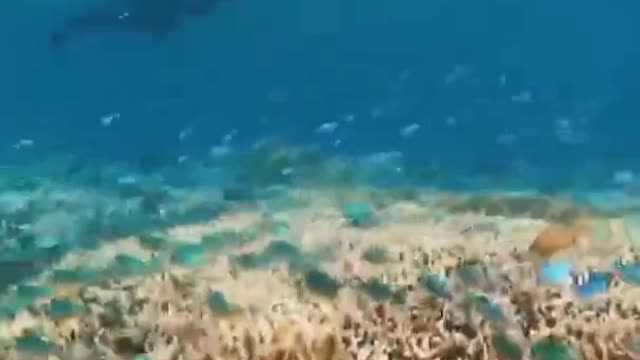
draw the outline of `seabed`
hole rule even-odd
[[[640,359],[640,227],[633,198],[612,206],[611,192],[571,198],[523,192],[450,192],[419,186],[383,187],[372,185],[345,170],[363,170],[334,160],[321,161],[280,149],[251,155],[247,168],[220,187],[204,186],[228,181],[219,170],[234,162],[219,160],[222,165],[190,166],[191,182],[181,188],[168,186],[169,173],[129,176],[127,171],[111,169],[100,175],[101,184],[109,177],[115,185],[95,185],[95,169],[74,170],[73,178],[26,181],[6,176],[0,195],[0,209],[3,219],[0,262],[3,291],[0,303],[0,359],[120,360],[351,359]],[[392,160],[357,163],[376,174],[398,166]],[[299,176],[294,182],[281,177],[286,175]]]

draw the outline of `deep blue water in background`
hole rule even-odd
[[[640,106],[640,41],[639,2],[631,0],[605,1],[403,0],[228,0],[210,17],[193,21],[164,41],[153,41],[143,35],[108,32],[93,33],[55,51],[49,47],[49,31],[89,0],[24,1],[5,3],[0,24],[0,157],[3,163],[37,159],[56,149],[116,160],[132,159],[145,152],[204,153],[231,129],[239,130],[233,145],[246,146],[267,135],[279,135],[294,143],[323,143],[327,151],[364,152],[399,150],[411,158],[436,161],[452,169],[493,172],[518,170],[533,178],[541,172],[569,175],[581,172],[609,175],[617,169],[640,169]],[[356,120],[343,124],[330,136],[313,132],[321,123],[339,121],[352,113]],[[10,146],[23,137],[35,140],[35,148],[17,152]],[[109,128],[101,127],[99,118],[114,111],[122,114]],[[411,138],[398,135],[401,128],[412,123],[422,125]],[[178,142],[178,133],[190,125],[194,132],[187,142]],[[533,101],[513,101],[515,97],[529,92]],[[330,145],[337,139],[343,140],[337,149]]]

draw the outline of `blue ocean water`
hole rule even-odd
[[[39,158],[56,149],[123,161],[149,151],[202,153],[232,129],[238,129],[237,144],[248,145],[265,136],[278,135],[293,143],[320,143],[333,152],[333,140],[341,139],[339,151],[358,153],[398,150],[413,158],[434,160],[448,167],[488,172],[523,167],[555,172],[600,171],[609,176],[611,171],[638,166],[638,151],[635,143],[637,108],[635,102],[640,77],[635,2],[627,0],[612,5],[594,1],[562,3],[546,1],[516,5],[506,1],[408,1],[400,5],[392,1],[289,1],[225,0],[209,16],[185,21],[180,28],[159,42],[144,34],[113,30],[90,30],[70,42],[64,49],[50,49],[49,38],[54,28],[95,1],[54,1],[43,5],[30,0],[9,6],[1,23],[0,104],[3,108],[0,135],[5,146],[1,151],[3,162]],[[322,123],[338,121],[350,115],[357,119],[328,139],[312,131]],[[33,150],[16,153],[10,145],[25,137],[38,143]],[[122,116],[107,130],[100,126],[99,118],[115,112]],[[415,122],[421,129],[411,138],[399,136],[400,129]],[[190,126],[195,130],[187,143],[179,143],[177,133]]]
[[[68,338],[46,322],[94,316],[97,307],[135,317],[142,314],[87,296],[89,286],[122,294],[121,281],[135,279],[135,285],[162,272],[158,283],[178,288],[179,276],[188,276],[204,290],[200,312],[223,316],[243,310],[240,298],[225,286],[241,278],[241,272],[260,272],[282,262],[298,295],[306,291],[331,299],[347,288],[405,310],[415,289],[445,304],[488,319],[506,354],[536,347],[522,325],[524,342],[517,344],[507,336],[507,324],[519,326],[532,319],[511,314],[504,295],[520,285],[533,292],[544,286],[573,288],[579,296],[606,295],[612,286],[635,286],[633,253],[640,245],[640,146],[640,47],[639,2],[466,0],[58,0],[46,1],[24,0],[5,4],[0,23],[0,359],[15,353],[75,353],[75,344],[96,352],[113,351],[114,360],[149,353],[147,334],[125,338],[136,331],[118,323],[105,336],[77,334]],[[458,264],[442,266],[419,242],[447,245],[441,238],[472,240],[482,236],[506,241],[516,266],[495,266],[490,254],[468,258],[457,253]],[[387,283],[386,273],[373,276],[346,262],[338,275],[322,269],[339,257],[362,260],[364,269],[385,270],[408,263],[424,274],[413,284]],[[520,231],[531,235],[523,253],[555,254],[570,248],[573,258],[536,263],[515,250]],[[605,268],[583,268],[575,243],[585,232]],[[248,225],[212,230],[206,227],[228,215],[258,219]],[[360,244],[378,236],[420,245],[397,252],[396,244]],[[181,302],[192,294],[175,297],[157,308],[183,310],[199,301]],[[537,268],[518,282],[503,273],[528,266]],[[26,312],[33,321],[18,333],[12,322]],[[514,217],[527,222],[528,229],[501,225]],[[558,352],[570,348],[550,340],[535,339]],[[384,228],[407,223],[410,230],[385,233]],[[223,257],[225,272],[206,278]],[[612,271],[609,253],[623,253]],[[198,230],[179,232],[176,225],[194,225]],[[535,245],[546,236],[559,246]],[[264,250],[245,249],[263,241]],[[333,220],[320,230],[315,221]],[[472,221],[459,214],[481,217]]]

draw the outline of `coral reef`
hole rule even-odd
[[[228,210],[213,219],[133,237],[117,238],[93,248],[72,250],[42,274],[11,288],[0,299],[0,358],[6,360],[40,358],[65,360],[126,359],[240,360],[445,359],[632,359],[640,353],[640,256],[615,219],[586,215],[570,216],[552,223],[530,212],[548,203],[508,200],[509,218],[502,211],[474,213],[457,208],[453,213],[440,201],[409,200],[353,203],[314,189],[301,197],[311,201],[270,212],[258,206]],[[274,168],[291,164],[276,159]]]

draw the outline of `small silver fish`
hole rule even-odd
[[[331,133],[335,131],[338,127],[340,125],[336,122],[328,122],[322,124],[316,128],[315,132],[325,134]]]
[[[120,118],[120,113],[114,112],[116,113],[111,113],[100,118],[100,122],[103,127],[109,127],[112,123],[115,120]]]
[[[34,146],[35,142],[33,140],[29,139],[20,139],[18,142],[13,145],[13,147],[17,150],[19,150],[24,147],[30,147]]]
[[[401,128],[400,133],[401,136],[403,137],[407,137],[411,136],[417,132],[420,128],[420,125],[416,123],[414,123]]]

